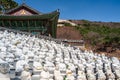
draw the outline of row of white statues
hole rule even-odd
[[[74,49],[74,48],[69,46],[65,46],[63,43],[59,44],[54,41],[51,41],[35,37],[35,36],[28,35],[19,33],[9,32],[6,30],[0,30],[0,70],[1,74],[0,76],[0,80],[4,80],[2,76],[4,75],[6,76],[5,80],[13,79],[17,77],[18,79],[23,80],[120,80],[120,62],[118,58],[114,57],[108,57],[103,54],[98,54],[94,53],[91,51],[86,51],[82,52],[82,51],[78,49]]]

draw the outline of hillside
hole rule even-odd
[[[75,40],[76,39],[82,39],[86,42],[85,43],[87,49],[92,49],[93,51],[101,53],[102,52],[107,53],[111,53],[108,55],[113,56],[111,55],[118,56],[120,57],[119,55],[120,53],[120,23],[114,22],[95,22],[84,20],[68,20],[77,24],[77,26],[73,26],[69,24],[69,26],[59,27],[58,26],[57,33],[57,38],[73,39]]]

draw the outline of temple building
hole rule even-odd
[[[25,4],[24,2],[23,4],[13,9],[8,11],[3,14],[0,15],[0,26],[2,27],[6,27],[12,29],[24,31],[29,32],[33,34],[35,34],[48,35],[46,36],[50,35],[55,38],[56,36],[57,24],[60,12],[59,14],[59,10],[54,11],[49,13],[42,13],[34,9],[33,9]]]

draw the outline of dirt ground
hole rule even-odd
[[[58,27],[57,30],[57,38],[60,39],[66,39],[77,40],[81,40],[81,36],[79,32],[80,31],[78,31],[74,29],[76,28],[72,27],[67,26],[69,27],[66,26],[64,27]]]

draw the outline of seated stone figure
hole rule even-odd
[[[2,62],[4,63],[0,63],[0,72],[4,74],[7,74],[5,73],[9,72],[9,65],[10,64],[6,63]]]
[[[44,68],[40,75],[40,80],[49,80],[50,76],[50,74],[47,68],[44,67]]]
[[[112,64],[112,68],[115,74],[117,80],[118,79],[119,80],[120,78],[120,66],[115,64]]]
[[[9,71],[9,64],[3,62],[3,64],[0,60],[0,80],[10,80],[10,78],[8,74],[7,74]]]
[[[106,77],[103,71],[103,70],[99,64],[96,68],[97,73],[96,71],[97,80],[106,80]]]
[[[96,76],[95,75],[91,70],[87,70],[87,80],[96,80]]]
[[[59,69],[60,68],[56,66],[55,70],[54,71],[55,80],[63,80],[63,78]]]
[[[28,63],[24,60],[22,59],[16,62],[16,72],[20,72],[24,70],[23,66],[27,64]]]
[[[80,71],[79,69],[78,74],[78,78],[76,79],[81,80],[87,80],[86,77],[86,75],[84,71]]]
[[[67,77],[66,75],[66,80],[75,80],[75,78],[74,78],[72,70],[68,67],[68,69],[66,71]]]
[[[25,64],[24,69],[21,74],[21,80],[31,80],[31,73],[29,71],[29,67],[30,66],[26,65]]]
[[[97,74],[98,78],[98,80],[106,80],[106,77],[102,70],[98,70]]]
[[[115,79],[115,76],[112,71],[111,68],[110,64],[105,64],[105,70],[106,72],[105,73],[107,78],[113,80]]]

